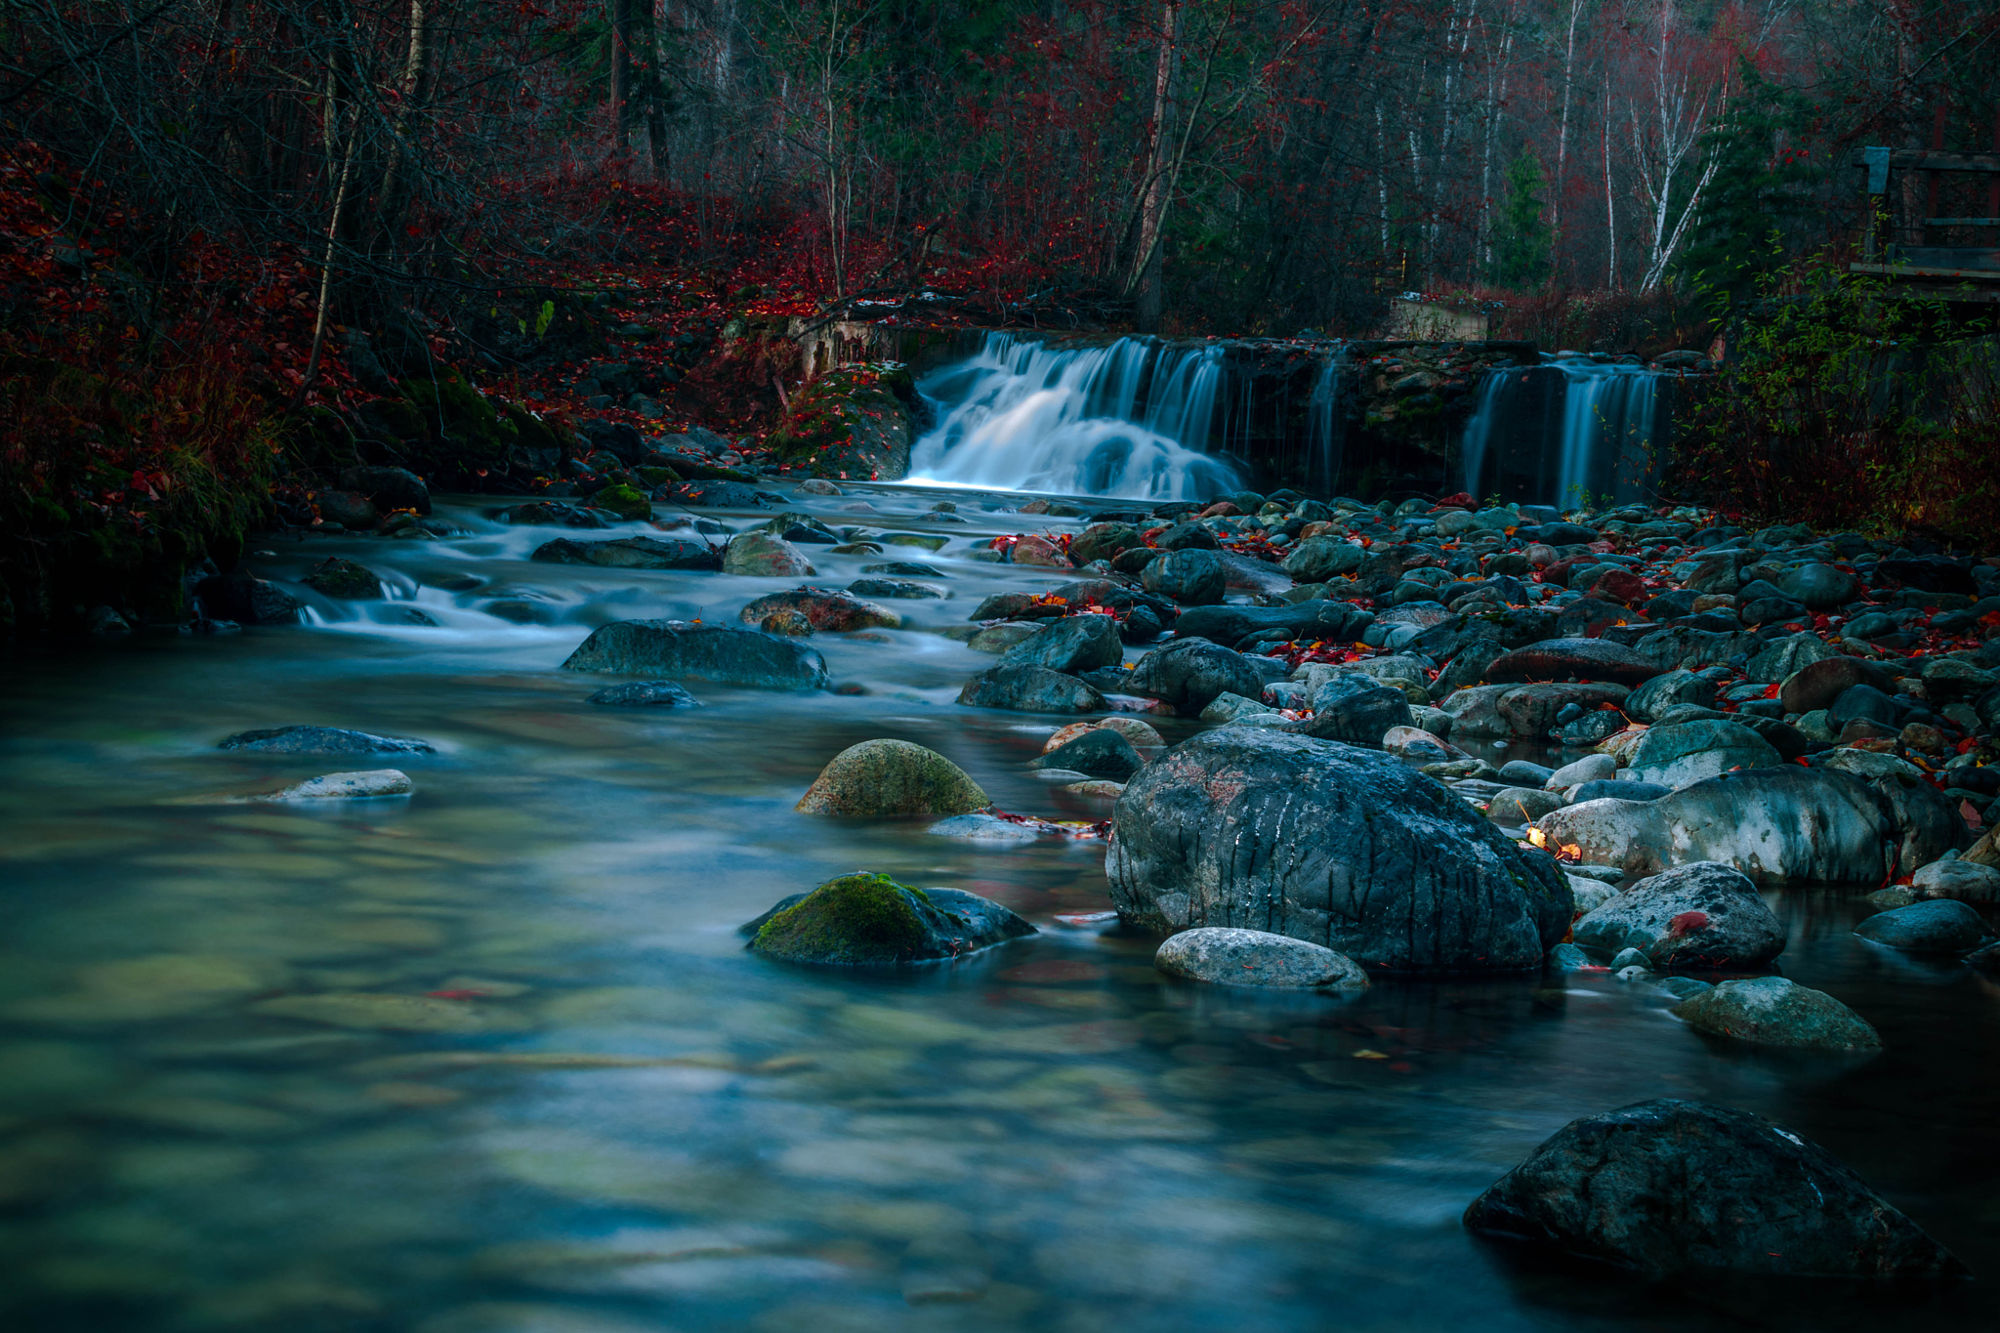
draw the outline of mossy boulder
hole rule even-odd
[[[1035,933],[1035,928],[1003,906],[974,894],[948,889],[925,891],[903,885],[884,874],[857,872],[828,881],[811,892],[782,900],[772,911],[745,926],[752,951],[785,961],[836,966],[880,966],[960,957],[1011,939]]]
[[[802,813],[855,816],[957,815],[987,808],[993,802],[971,777],[941,754],[908,741],[876,738],[850,747],[833,757],[795,807]]]
[[[336,557],[331,557],[318,564],[303,580],[309,587],[328,596],[346,599],[364,599],[379,598],[382,593],[382,582],[374,572],[354,561]]]
[[[910,370],[899,362],[877,362],[837,368],[814,379],[792,398],[788,413],[766,442],[777,462],[817,477],[894,480],[906,475],[917,424],[918,397]]]
[[[594,507],[608,510],[627,520],[644,520],[652,517],[651,503],[645,495],[632,486],[620,483],[604,487],[591,495],[590,502]]]

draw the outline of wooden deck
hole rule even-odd
[[[1871,198],[1875,211],[1863,235],[1861,260],[1850,265],[1851,272],[1890,279],[1893,294],[1958,302],[2000,305],[2000,152],[1952,152],[1941,149],[1864,148],[1852,162],[1865,173],[1863,193]],[[1941,214],[1940,195],[1947,189],[1959,198],[1984,193],[1984,214]],[[1938,242],[1973,239],[1965,233],[1985,233],[1977,244],[1943,244]]]

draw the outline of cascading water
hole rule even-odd
[[[1346,445],[1346,421],[1342,410],[1342,381],[1349,364],[1344,346],[1329,355],[1314,383],[1307,406],[1309,461],[1309,474],[1318,485],[1329,491],[1337,490]]]
[[[1576,354],[1563,354],[1540,366],[1506,366],[1489,373],[1460,444],[1464,489],[1475,496],[1502,488],[1502,477],[1532,479],[1532,494],[1563,509],[1587,506],[1606,494],[1626,499],[1651,468],[1657,446],[1664,444],[1658,389],[1661,373],[1636,364],[1598,362]],[[1557,395],[1550,372],[1561,377]]]
[[[1207,442],[1223,375],[1219,347],[1175,348],[1150,339],[1123,338],[1102,347],[1072,348],[990,332],[978,354],[927,377],[920,388],[937,410],[938,424],[914,445],[909,481],[933,485],[1112,496],[1157,501],[1206,499],[1239,486],[1234,470],[1200,451]]]

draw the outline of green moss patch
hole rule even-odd
[[[881,874],[854,873],[826,882],[795,904],[770,916],[750,942],[751,950],[788,961],[842,965],[890,964],[935,956],[936,929],[932,918],[939,915],[926,894]]]

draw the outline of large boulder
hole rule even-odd
[[[1164,974],[1186,980],[1233,986],[1312,990],[1326,992],[1353,992],[1368,988],[1367,973],[1354,961],[1322,945],[1263,931],[1204,926],[1175,934],[1161,944],[1155,954],[1154,966]]]
[[[844,592],[809,586],[771,594],[755,599],[742,609],[738,617],[744,624],[761,625],[774,614],[796,612],[816,631],[849,632],[875,628],[897,628],[901,623],[900,615],[886,608]]]
[[[971,893],[946,889],[921,890],[900,884],[884,874],[853,873],[826,882],[808,894],[791,896],[743,928],[752,951],[789,962],[848,966],[889,965],[956,958],[1036,932],[1034,927],[1000,904]]]
[[[875,739],[856,744],[839,753],[826,765],[795,808],[802,813],[855,816],[956,815],[988,808],[993,802],[969,775],[941,754],[910,742],[894,739]]]
[[[962,689],[958,702],[963,705],[1021,712],[1056,713],[1102,712],[1108,706],[1103,696],[1096,688],[1073,676],[1036,666],[999,665],[973,676]]]
[[[1148,563],[1142,574],[1142,582],[1147,592],[1164,597],[1184,606],[1200,606],[1222,603],[1227,585],[1227,577],[1222,560],[1215,551],[1192,547],[1169,552]]]
[[[1654,969],[1665,971],[1759,968],[1767,964],[1784,949],[1785,930],[1744,874],[1728,866],[1709,861],[1682,865],[1634,883],[1576,921],[1572,932],[1576,943],[1614,955],[1627,948],[1641,949]]]
[[[1293,729],[1316,738],[1380,749],[1389,730],[1413,726],[1413,717],[1405,693],[1361,671],[1337,672],[1316,690],[1312,698],[1313,716],[1296,724]]]
[[[1966,954],[1979,946],[1993,935],[1977,911],[1957,900],[1943,899],[1916,902],[1865,918],[1855,926],[1855,935],[1905,952],[1937,954]]]
[[[1860,582],[1853,574],[1823,563],[1814,562],[1805,564],[1784,574],[1778,581],[1778,588],[1784,594],[1814,611],[1831,611],[1857,599],[1862,591]]]
[[[1140,771],[1117,802],[1107,867],[1114,907],[1127,922],[1162,932],[1206,925],[1264,929],[1321,944],[1371,967],[1414,972],[1518,971],[1534,968],[1568,928],[1574,898],[1554,860],[1504,837],[1454,793],[1387,754],[1266,729],[1223,727],[1186,740]]]
[[[1263,692],[1264,676],[1241,654],[1203,639],[1179,638],[1147,654],[1135,667],[1125,687],[1133,694],[1158,699],[1191,716],[1197,713],[1224,692],[1256,699]]]
[[[1954,899],[1962,902],[1988,904],[2000,903],[2000,869],[1963,859],[1948,859],[1934,862],[1918,870],[1912,880],[1911,889],[1922,899]]]
[[[1772,767],[1782,762],[1778,752],[1754,731],[1732,722],[1704,720],[1660,725],[1649,728],[1629,755],[1631,779],[1658,783],[1671,787],[1683,787],[1737,769]]]
[[[1360,569],[1366,554],[1363,548],[1340,537],[1318,536],[1300,541],[1287,555],[1283,567],[1298,583],[1324,583],[1336,577],[1355,573]]]
[[[1775,976],[1725,981],[1689,997],[1671,1011],[1691,1028],[1702,1033],[1756,1045],[1823,1051],[1877,1050],[1883,1043],[1874,1028],[1833,996]]]
[[[1758,883],[1877,883],[1896,865],[1919,865],[1951,848],[1954,835],[1927,804],[1900,815],[1897,806],[1868,783],[1847,774],[1790,766],[1722,774],[1649,801],[1608,798],[1577,803],[1543,817],[1537,826],[1552,845],[1577,845],[1586,862],[1617,866],[1629,875],[1646,876],[1691,861],[1717,861],[1734,867]]]
[[[598,628],[560,665],[568,670],[700,680],[722,685],[789,691],[809,691],[826,687],[828,670],[820,654],[802,643],[757,631],[671,620],[618,621]]]
[[[1509,652],[1489,665],[1486,678],[1493,683],[1544,681],[1605,681],[1634,687],[1663,673],[1660,667],[1629,648],[1605,639],[1573,638],[1544,640]]]
[[[1656,1278],[1721,1271],[1776,1275],[1882,1279],[1965,1275],[1963,1265],[1823,1149],[1750,1113],[1696,1102],[1662,1099],[1572,1121],[1475,1200],[1463,1217],[1466,1227],[1579,1259],[1605,1263]]]
[[[1115,618],[1101,614],[1083,613],[1052,622],[1001,654],[999,664],[1003,666],[1033,666],[1068,674],[1074,674],[1119,664],[1123,650]]]
[[[1109,560],[1126,550],[1145,546],[1144,538],[1135,525],[1117,520],[1092,524],[1072,539],[1069,551],[1072,562],[1080,567],[1099,559]]]
[[[555,539],[537,548],[529,558],[538,562],[589,565],[613,568],[694,570],[715,570],[720,564],[716,551],[704,542],[682,538],[661,539],[646,537],[631,537],[617,540],[584,542],[566,538]]]
[[[731,538],[723,553],[721,565],[723,573],[756,576],[777,577],[812,576],[816,571],[804,554],[783,538],[764,532],[748,532]]]

